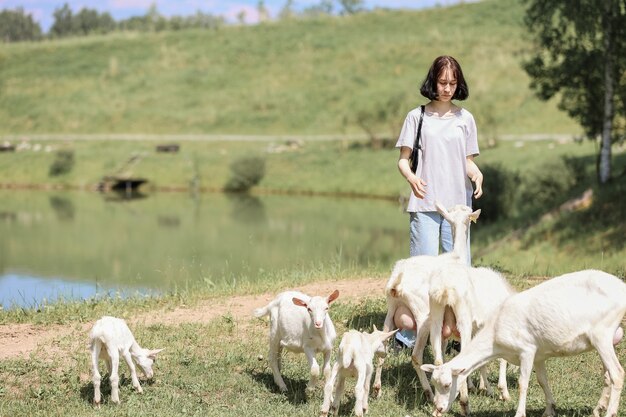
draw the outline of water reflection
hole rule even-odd
[[[378,201],[301,197],[206,194],[195,198],[175,193],[163,193],[137,199],[104,199],[97,193],[24,191],[2,190],[0,194],[0,281],[11,277],[11,288],[20,288],[21,293],[11,292],[0,286],[0,301],[4,305],[47,297],[51,289],[59,290],[73,298],[83,298],[94,294],[85,289],[98,287],[115,290],[138,289],[162,291],[195,283],[207,283],[217,287],[230,286],[235,282],[272,279],[272,273],[286,273],[321,265],[361,265],[388,271],[393,261],[407,255],[406,218],[393,203]]]

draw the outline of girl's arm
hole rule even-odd
[[[475,185],[474,196],[477,199],[481,197],[483,193],[482,191],[483,175],[474,161],[474,157],[475,156],[471,155],[466,157],[466,172],[468,176]]]
[[[412,152],[411,148],[403,145],[400,149],[400,155],[398,163],[398,168],[400,172],[408,182],[414,194],[417,198],[423,199],[425,195],[426,191],[426,183],[422,179],[417,177],[410,169],[410,157]]]

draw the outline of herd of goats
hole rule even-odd
[[[416,256],[397,261],[385,288],[388,311],[381,331],[374,326],[372,333],[349,330],[343,334],[336,355],[336,361],[331,368],[331,355],[337,335],[328,311],[331,304],[339,295],[338,290],[326,297],[308,295],[294,291],[281,292],[267,305],[254,311],[255,317],[270,316],[268,361],[276,384],[283,393],[287,387],[281,375],[281,350],[305,353],[310,367],[310,378],[306,391],[314,390],[320,375],[320,367],[315,357],[320,351],[324,356],[322,370],[325,380],[321,417],[338,410],[347,377],[356,377],[354,415],[361,416],[367,412],[371,381],[374,374],[373,395],[381,396],[381,373],[388,341],[400,327],[416,331],[415,344],[412,351],[412,362],[425,395],[434,405],[433,417],[444,415],[458,395],[462,414],[469,415],[469,375],[476,370],[480,371],[479,388],[491,393],[484,366],[493,359],[500,359],[498,387],[501,399],[509,400],[506,377],[507,363],[519,366],[519,401],[515,417],[525,417],[528,385],[533,368],[546,400],[544,417],[556,415],[555,402],[548,383],[545,362],[548,358],[575,355],[595,348],[603,363],[604,385],[599,401],[593,411],[594,416],[616,417],[624,379],[624,371],[613,348],[623,337],[621,322],[626,312],[626,285],[619,277],[597,270],[582,270],[552,278],[524,291],[516,292],[501,274],[489,268],[468,266],[466,261],[469,226],[481,213],[463,205],[448,210],[437,203],[437,209],[451,225],[454,238],[454,251],[436,256]],[[90,333],[95,404],[101,401],[98,359],[105,359],[110,376],[112,402],[119,403],[118,370],[120,355],[129,366],[133,385],[141,393],[134,362],[151,378],[154,357],[160,350],[141,349],[123,319],[104,317],[97,321]],[[444,364],[443,349],[448,337],[457,337],[462,341],[460,353]],[[423,364],[423,354],[429,337],[435,364]]]

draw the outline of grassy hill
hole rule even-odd
[[[579,126],[557,109],[555,103],[540,102],[528,88],[528,78],[520,67],[528,43],[521,23],[524,11],[519,0],[492,0],[483,2],[417,11],[383,10],[349,16],[291,20],[250,26],[227,27],[217,30],[195,30],[161,33],[127,33],[35,43],[0,44],[0,135],[38,133],[134,133],[341,134],[362,132],[353,120],[357,112],[386,107],[387,102],[400,102],[399,109],[375,127],[386,135],[394,136],[392,124],[400,123],[408,110],[423,101],[417,88],[433,58],[444,53],[459,58],[469,83],[471,97],[464,105],[473,112],[483,135],[540,133],[578,133]]]

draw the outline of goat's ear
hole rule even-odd
[[[304,301],[298,298],[294,297],[293,299],[292,297],[292,302],[296,305],[304,307],[308,307],[307,303]]]
[[[436,368],[436,366],[431,364],[424,364],[420,367],[423,371],[428,372],[433,372]]]
[[[375,324],[373,324],[373,329],[374,333],[376,331],[378,331],[378,330]]]
[[[147,352],[147,356],[152,359],[154,360],[155,359],[157,354],[164,350],[166,348],[160,348],[162,349],[148,350]]]
[[[456,369],[452,369],[451,372],[453,376],[458,376],[463,372],[465,371],[465,368],[454,368]]]
[[[396,329],[394,330],[383,334],[384,338],[382,339],[383,341],[389,338],[395,334],[400,329]]]
[[[474,222],[475,224],[479,217],[479,216],[481,213],[481,209],[479,209],[475,211],[469,216],[470,220]]]
[[[439,210],[440,214],[447,213],[447,209],[438,201],[435,201],[435,206],[438,212]]]
[[[332,303],[335,299],[337,299],[339,295],[339,291],[337,290],[335,290],[328,298],[327,300],[328,304]]]

